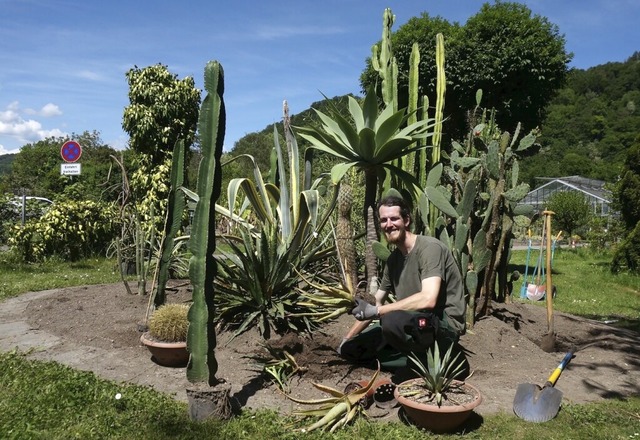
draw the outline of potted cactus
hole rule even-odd
[[[160,365],[170,367],[185,367],[189,359],[189,354],[186,348],[186,340],[189,323],[187,316],[189,305],[185,304],[174,303],[172,304],[166,304],[158,308],[151,316],[148,323],[149,330],[141,335],[141,343],[147,347],[151,354],[154,361]]]
[[[436,341],[434,348],[427,351],[426,367],[416,354],[412,354],[408,357],[415,366],[413,370],[418,377],[407,380],[397,385],[394,395],[409,420],[419,427],[438,433],[448,432],[454,430],[467,420],[471,413],[483,401],[480,391],[469,383],[455,379],[463,370],[464,366],[463,359],[460,359],[460,353],[452,356],[453,344],[441,358],[439,348]]]

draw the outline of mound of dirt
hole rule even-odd
[[[481,390],[484,400],[477,413],[511,412],[515,391],[519,383],[543,384],[571,345],[576,345],[578,351],[556,385],[563,393],[567,402],[581,403],[640,394],[640,335],[599,322],[555,312],[556,351],[549,353],[540,348],[541,339],[547,332],[546,309],[537,303],[494,304],[492,315],[481,319],[461,338],[473,375],[467,380]],[[60,289],[23,295],[0,303],[0,327],[8,323],[14,331],[0,338],[0,349],[34,349],[31,357],[58,361],[72,367],[92,371],[105,378],[151,386],[160,391],[172,393],[179,399],[186,400],[185,390],[189,385],[183,368],[171,369],[154,364],[146,348],[140,344],[139,324],[144,318],[148,297],[127,294],[122,283]],[[374,372],[370,367],[350,365],[337,356],[335,349],[354,319],[345,315],[311,336],[292,334],[269,341],[272,347],[287,349],[304,371],[290,382],[293,397],[306,399],[326,396],[313,386],[314,381],[342,390],[352,382],[370,378]],[[272,409],[288,412],[299,406],[285,397],[262,373],[254,358],[268,355],[263,339],[252,329],[232,340],[227,332],[219,334],[216,356],[219,362],[218,377],[225,379],[232,387],[232,395],[242,407]],[[191,295],[186,284],[174,283],[168,297],[169,302],[187,301]],[[380,410],[379,418],[396,417],[392,409]],[[382,372],[382,376],[390,377],[390,373]]]

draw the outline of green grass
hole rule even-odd
[[[584,248],[577,249],[557,249],[554,254],[552,265],[552,283],[557,287],[557,293],[553,303],[554,309],[563,312],[605,321],[614,321],[614,324],[640,331],[640,276],[628,274],[613,275],[609,270],[610,254],[596,253]],[[526,251],[513,251],[510,270],[518,269],[524,277],[526,257]],[[532,273],[540,250],[534,250],[531,254],[527,279],[528,283],[534,280]],[[523,276],[519,281],[514,282],[513,297],[519,299]],[[545,307],[545,300],[533,303]]]
[[[114,260],[102,258],[96,258],[75,262],[65,262],[58,260],[53,260],[38,264],[21,264],[0,260],[0,301],[29,291],[39,291],[57,288],[84,285],[120,282],[120,275],[116,268],[116,264]]]
[[[306,425],[293,418],[280,416],[270,411],[246,411],[240,416],[226,422],[211,420],[199,423],[189,420],[186,404],[146,387],[120,384],[98,378],[93,373],[74,370],[54,362],[28,361],[21,353],[2,353],[0,357],[0,436],[9,439],[66,439],[71,438],[94,439],[198,439],[206,438],[230,439],[301,439],[302,434],[293,430]],[[546,423],[536,424],[523,421],[510,414],[499,414],[483,418],[475,413],[461,433],[430,437],[439,438],[493,439],[497,438],[522,439],[580,439],[587,438],[610,439],[631,439],[640,437],[640,397],[624,401],[611,400],[604,403],[575,406],[564,406],[556,418]],[[380,423],[358,420],[353,426],[349,426],[330,436],[321,432],[306,433],[303,438],[314,439],[330,438],[347,440],[376,438],[397,439],[424,439],[425,433],[399,422]]]

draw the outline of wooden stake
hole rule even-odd
[[[550,334],[554,334],[553,300],[552,270],[551,263],[552,257],[551,218],[555,213],[554,212],[545,210],[543,213],[545,217],[546,227],[546,300],[547,310],[548,332]]]

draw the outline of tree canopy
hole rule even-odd
[[[616,185],[614,193],[616,202],[615,206],[620,212],[623,221],[627,230],[632,230],[640,221],[640,136],[637,142],[629,149],[620,181]]]
[[[526,130],[533,129],[542,121],[547,103],[565,83],[572,54],[566,53],[564,36],[560,34],[557,26],[551,23],[544,17],[532,14],[531,10],[522,4],[509,2],[497,2],[492,5],[485,3],[477,14],[469,18],[465,25],[451,23],[440,17],[431,17],[427,12],[411,19],[392,34],[391,39],[398,66],[400,82],[398,92],[400,106],[406,106],[407,100],[409,61],[412,45],[417,42],[420,48],[420,64],[419,85],[421,92],[429,97],[431,102],[435,102],[435,35],[442,32],[445,41],[447,88],[445,110],[448,121],[445,129],[453,139],[462,139],[467,130],[467,113],[476,106],[475,96],[478,89],[483,89],[483,107],[496,109],[498,123],[503,127],[515,127],[519,121]],[[377,78],[369,57],[361,79],[362,89],[366,90]]]
[[[68,137],[50,137],[34,143],[24,145],[16,156],[12,163],[12,168],[7,180],[10,191],[16,194],[20,194],[24,191],[27,195],[34,195],[53,199],[65,194],[73,198],[80,198],[97,200],[101,199],[110,200],[115,198],[115,193],[111,191],[106,182],[109,172],[119,175],[119,170],[111,170],[111,161],[109,156],[117,153],[114,149],[102,143],[98,132],[94,131]],[[80,176],[64,176],[60,174],[60,166],[62,162],[60,155],[60,150],[63,144],[70,139],[77,141],[82,147],[83,152],[80,161],[82,167]],[[116,181],[120,178],[113,176]]]
[[[200,102],[200,92],[195,87],[195,83],[193,77],[187,77],[181,80],[174,74],[170,73],[167,66],[159,64],[143,68],[134,67],[127,72],[126,76],[129,86],[129,96],[130,104],[125,108],[123,118],[122,127],[130,136],[129,145],[134,151],[150,156],[154,165],[160,164],[172,150],[177,140],[182,139],[188,149],[194,142]]]
[[[590,219],[591,211],[590,205],[582,194],[576,191],[561,191],[553,194],[549,199],[546,208],[555,213],[552,218],[553,225],[553,229],[564,232],[571,238],[576,231],[588,224]]]

